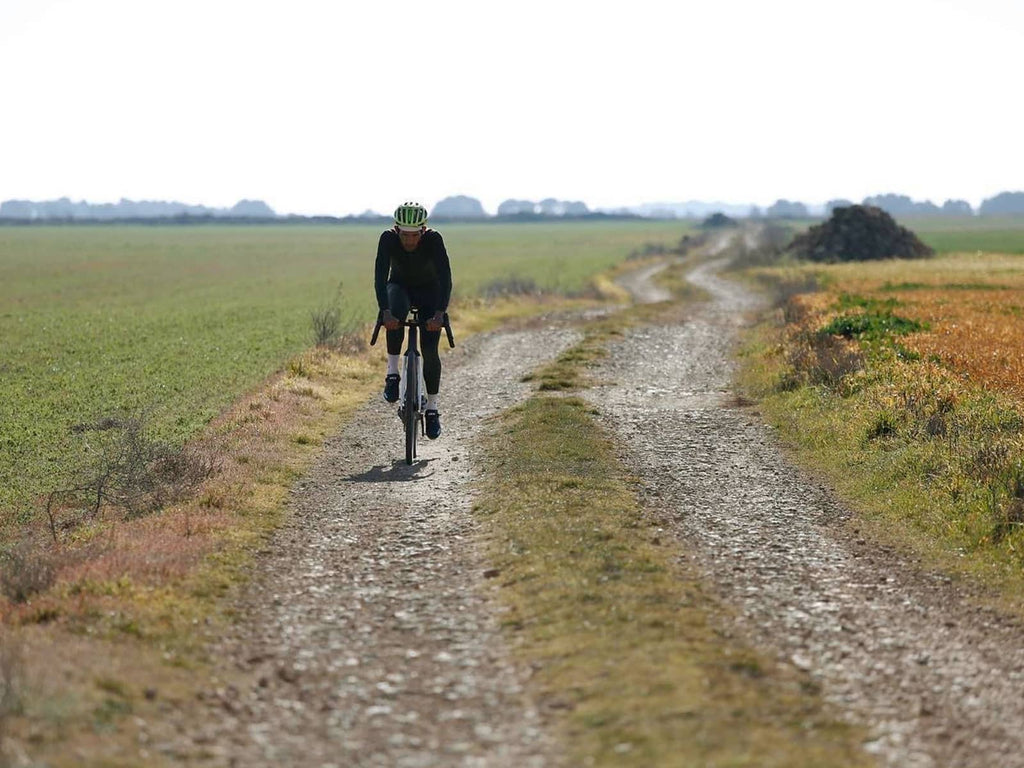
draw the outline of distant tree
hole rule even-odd
[[[980,204],[979,213],[982,215],[1008,215],[1013,216],[1024,215],[1024,192],[1017,191],[1015,192],[1001,192],[994,197],[985,200]]]
[[[546,198],[538,204],[539,210],[542,215],[549,216],[560,216],[564,215],[564,207],[561,202],[553,198]]]
[[[962,216],[971,216],[974,212],[970,203],[964,200],[960,200],[948,199],[943,205],[941,211],[943,215]]]
[[[35,218],[39,215],[35,204],[30,201],[24,200],[7,200],[0,204],[0,218],[24,219],[26,220]]]
[[[914,204],[911,198],[907,196],[890,193],[866,197],[863,201],[863,205],[879,208],[893,216],[903,216],[912,215],[914,210]]]
[[[277,215],[265,202],[258,200],[242,200],[237,203],[229,210],[227,215],[234,217],[273,218]]]
[[[941,209],[930,201],[916,202],[906,195],[884,194],[865,198],[863,205],[880,208],[895,217],[905,217],[937,215],[941,213]]]
[[[533,201],[508,199],[499,204],[497,211],[497,215],[502,216],[513,216],[527,214],[532,214],[536,212],[536,205]]]
[[[854,204],[852,201],[845,199],[834,199],[828,201],[825,205],[824,211],[826,216],[830,216],[836,208],[842,208],[849,207]]]
[[[439,218],[485,218],[487,215],[479,201],[467,196],[459,195],[445,198],[436,204],[431,212],[431,216]]]
[[[800,202],[793,202],[783,199],[779,199],[765,211],[765,216],[771,218],[807,218],[809,215],[806,205]]]

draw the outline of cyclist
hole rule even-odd
[[[452,289],[450,262],[441,234],[427,227],[427,210],[417,202],[404,202],[395,209],[393,227],[380,235],[375,265],[375,290],[382,323],[386,330],[388,361],[383,396],[388,403],[398,401],[400,380],[399,363],[405,332],[402,322],[407,316],[411,306],[418,306],[421,320],[423,372],[427,395],[425,414],[425,430],[428,438],[437,439],[441,432],[438,403],[441,368],[438,346]]]

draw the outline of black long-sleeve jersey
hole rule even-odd
[[[379,309],[388,307],[387,284],[391,281],[413,289],[438,284],[442,304],[439,311],[447,311],[452,288],[452,280],[449,258],[441,234],[435,230],[427,229],[423,234],[416,249],[410,252],[406,252],[395,229],[389,229],[382,233],[379,240],[375,268],[375,291]]]

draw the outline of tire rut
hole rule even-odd
[[[642,478],[646,505],[660,516],[722,600],[736,611],[736,631],[755,647],[761,647],[813,675],[827,699],[848,719],[866,726],[872,736],[865,749],[889,766],[1024,766],[1024,655],[1020,622],[979,606],[968,587],[859,537],[847,511],[825,490],[788,464],[772,432],[748,412],[732,405],[730,352],[744,314],[758,305],[740,286],[717,277],[721,261],[697,267],[690,279],[715,297],[684,324],[634,329],[612,347],[601,372],[607,383],[589,394],[624,446],[624,460]]]
[[[342,432],[329,441],[316,468],[294,488],[289,519],[259,559],[256,576],[237,603],[239,623],[210,650],[222,663],[223,677],[205,693],[199,719],[178,724],[185,735],[155,747],[165,755],[197,764],[263,766],[543,766],[555,763],[537,711],[524,691],[525,674],[511,660],[484,585],[486,564],[479,553],[471,510],[472,484],[479,474],[471,444],[489,417],[530,394],[521,377],[580,338],[576,330],[549,329],[477,336],[446,357],[441,403],[444,432],[437,442],[424,441],[417,464],[406,467],[395,405],[369,403]]]

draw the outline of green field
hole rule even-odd
[[[982,217],[952,217],[927,217],[923,218],[901,220],[900,223],[915,232],[920,239],[940,253],[959,253],[980,251],[990,253],[1024,254],[1024,218]]]
[[[289,358],[312,344],[311,312],[332,302],[341,283],[344,315],[371,322],[377,311],[371,288],[379,226],[280,226],[73,226],[0,228],[0,491],[0,512],[22,512],[31,507],[34,498],[58,485],[71,457],[82,453],[72,426],[123,411],[147,410],[159,436],[178,443],[193,434],[230,403],[265,380]],[[543,287],[565,293],[584,289],[590,278],[648,242],[675,244],[687,225],[677,222],[621,222],[453,225],[441,227],[452,261],[455,286],[453,308],[491,281],[512,277],[531,278]]]

